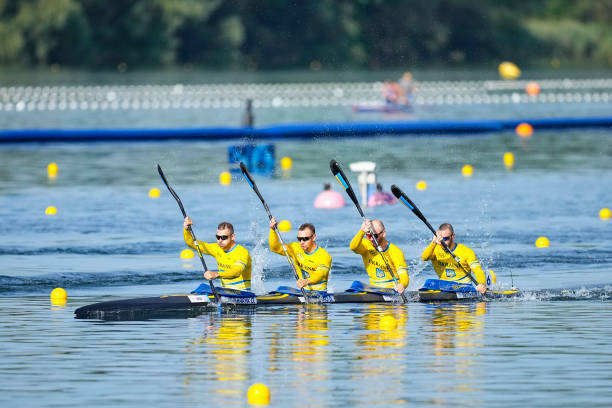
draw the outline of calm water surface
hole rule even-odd
[[[259,294],[291,281],[285,259],[267,252],[267,217],[259,201],[243,181],[236,179],[229,188],[217,185],[219,172],[227,170],[227,143],[189,143],[6,145],[0,147],[0,323],[3,344],[0,366],[0,403],[4,406],[195,406],[245,406],[248,386],[259,381],[270,386],[273,406],[482,406],[610,406],[612,395],[612,223],[598,219],[599,209],[612,206],[612,144],[608,130],[574,130],[559,132],[538,132],[528,141],[509,133],[456,137],[427,136],[404,138],[318,139],[275,143],[277,158],[287,155],[294,159],[293,171],[273,178],[255,177],[274,215],[295,225],[308,221],[315,222],[319,241],[334,257],[330,289],[343,290],[355,279],[363,279],[361,259],[349,251],[348,244],[361,222],[353,206],[331,211],[315,210],[311,204],[325,182],[335,184],[327,164],[332,157],[344,164],[359,160],[375,160],[379,178],[386,189],[392,182],[402,187],[434,225],[447,221],[454,223],[459,241],[473,247],[484,265],[497,272],[499,287],[519,286],[526,295],[510,301],[465,304],[347,305],[259,308],[255,311],[213,310],[197,318],[122,322],[75,321],[73,309],[96,301],[192,291],[200,282],[201,272],[198,260],[181,260],[178,255],[183,248],[181,214],[154,169],[159,162],[194,220],[197,237],[211,241],[219,220],[233,221],[239,242],[251,250],[254,261],[254,288]],[[411,274],[410,290],[417,290],[434,272],[419,256],[429,240],[429,232],[405,207],[399,205],[367,209],[368,216],[384,220],[390,240],[404,250]],[[23,111],[19,120],[48,126],[67,123],[72,126],[106,124],[111,119],[88,116],[47,119]],[[292,122],[311,115],[322,120],[354,120],[351,113],[300,111],[284,112]],[[518,105],[510,112],[500,112],[500,107],[480,107],[479,117],[533,116],[535,107]],[[575,116],[574,105],[552,104],[537,107],[535,115]],[[47,295],[57,285],[68,289],[69,303],[64,307],[52,306]],[[155,112],[140,113],[126,121],[137,127],[161,121]],[[397,331],[378,331],[378,318],[391,312],[399,322]],[[49,182],[44,167],[53,160],[60,168],[58,179]],[[516,156],[515,170],[505,171],[501,159],[507,150]],[[465,108],[448,106],[437,117],[463,117]],[[476,171],[471,179],[462,178],[460,168],[470,162]],[[543,235],[550,239],[550,248],[535,249],[534,240]],[[182,122],[181,112],[164,112],[170,125]],[[199,120],[219,120],[219,112],[203,111]],[[146,193],[154,186],[163,190],[160,199],[150,199]],[[14,113],[0,118],[7,127],[15,127]],[[44,216],[44,209],[51,204],[58,208],[58,216]],[[415,190],[417,180],[428,181],[426,191]],[[287,240],[294,238],[296,229],[284,235]],[[581,106],[580,115],[587,115],[589,106]]]

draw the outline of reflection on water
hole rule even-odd
[[[441,393],[452,391],[469,391],[474,392],[482,390],[474,386],[480,374],[478,366],[482,364],[482,355],[481,350],[484,346],[485,315],[487,311],[487,303],[482,301],[477,303],[460,303],[454,304],[428,305],[426,309],[426,329],[431,334],[425,337],[426,344],[431,350],[431,362],[427,365],[431,371],[444,377],[449,374],[454,377],[454,381],[438,383],[437,391]]]
[[[198,395],[201,391],[202,385],[205,384],[207,389],[206,394],[221,394],[214,399],[241,401],[248,386],[245,381],[249,378],[249,365],[251,349],[251,322],[252,316],[248,314],[235,314],[219,315],[215,313],[210,313],[196,320],[201,329],[201,335],[189,340],[185,348],[186,358],[186,371],[183,377],[184,392],[186,397]]]

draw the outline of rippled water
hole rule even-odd
[[[273,406],[391,405],[480,406],[608,406],[612,395],[612,302],[612,223],[598,219],[599,209],[612,206],[612,147],[609,130],[574,130],[536,133],[527,141],[509,133],[455,137],[436,136],[323,139],[274,143],[277,157],[290,156],[295,161],[291,173],[271,178],[255,176],[273,214],[296,225],[308,220],[316,224],[318,239],[334,258],[330,288],[343,291],[353,279],[363,279],[361,259],[350,252],[347,245],[361,223],[354,206],[332,211],[315,210],[311,204],[325,182],[338,187],[327,166],[332,157],[342,162],[354,184],[357,178],[348,171],[348,163],[359,160],[375,160],[382,185],[398,184],[417,204],[434,225],[447,221],[454,223],[459,241],[473,247],[484,265],[496,271],[500,287],[519,286],[526,296],[510,301],[465,304],[351,305],[258,308],[254,311],[212,311],[196,318],[124,322],[81,321],[73,319],[73,309],[96,301],[192,291],[200,282],[201,270],[197,260],[181,260],[178,255],[183,248],[181,213],[154,170],[159,162],[191,215],[198,238],[211,241],[219,220],[234,222],[238,241],[253,252],[255,289],[261,293],[292,281],[284,258],[267,253],[267,217],[259,201],[245,182],[235,179],[230,187],[218,186],[218,173],[227,169],[227,143],[191,143],[0,145],[0,328],[4,345],[0,367],[0,401],[2,405],[43,406],[109,406],[176,405],[244,406],[246,389],[256,381],[270,386]],[[430,236],[425,226],[402,205],[367,209],[368,215],[384,220],[390,240],[404,250],[411,274],[410,290],[415,290],[433,274],[431,267],[418,259]],[[480,117],[533,116],[533,106],[517,105],[508,113],[495,106],[479,107]],[[574,116],[574,105],[539,105],[536,115]],[[70,298],[66,307],[50,306],[48,294],[56,286],[66,287]],[[94,119],[88,114],[58,117],[49,123],[106,123],[110,118]],[[164,121],[154,112],[139,113],[128,120],[136,127]],[[396,331],[378,331],[379,317],[392,312],[400,324]],[[330,110],[318,119],[356,120],[353,113]],[[321,114],[311,110],[283,112],[293,122]],[[463,117],[465,107],[447,106],[437,117]],[[503,169],[502,154],[513,151],[517,162],[512,172]],[[44,168],[52,160],[59,164],[59,178],[48,181]],[[460,168],[470,162],[476,171],[470,180],[461,176]],[[535,248],[534,241],[541,235],[550,238],[550,248]],[[219,120],[218,111],[202,111],[199,120]],[[169,124],[181,123],[181,112],[165,112]],[[154,186],[163,190],[160,199],[150,199],[146,193]],[[49,204],[58,207],[58,216],[43,215]],[[418,179],[429,183],[425,192],[414,189]],[[32,113],[22,112],[24,124]],[[293,239],[295,229],[284,236]]]

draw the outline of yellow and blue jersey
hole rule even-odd
[[[200,251],[204,254],[213,256],[217,261],[220,280],[223,287],[227,288],[251,291],[251,266],[252,264],[250,255],[247,249],[237,243],[229,251],[225,251],[216,243],[206,243],[198,240]],[[183,230],[186,244],[191,248],[196,249],[193,239],[188,230]]]
[[[406,288],[409,283],[409,278],[407,266],[403,252],[395,245],[389,242],[386,248],[380,254],[368,239],[364,237],[366,235],[361,229],[350,242],[350,249],[354,252],[361,255],[363,260],[364,265],[369,277],[370,284],[374,286],[388,288],[393,288],[395,284],[393,277],[387,267],[385,259],[398,278],[400,283]]]
[[[308,253],[303,250],[298,242],[293,242],[286,245],[287,252],[294,262],[299,277],[305,279],[309,279],[310,284],[303,289],[310,290],[326,291],[332,260],[332,258],[326,250],[319,246],[311,253]],[[285,255],[280,242],[274,230],[271,229],[269,236],[270,251],[283,255]]]
[[[442,246],[433,242],[422,252],[422,259],[425,261],[431,261],[435,272],[441,280],[453,281],[460,283],[471,283],[471,281],[465,273],[455,262],[451,254],[447,253]],[[457,243],[455,249],[452,250],[453,254],[459,258],[462,267],[473,276],[478,283],[486,284],[486,276],[473,250],[462,244]]]

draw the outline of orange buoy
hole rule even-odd
[[[517,125],[516,129],[516,133],[521,137],[525,138],[530,137],[533,133],[533,127],[529,124],[524,122]]]
[[[535,82],[528,82],[526,86],[526,93],[531,96],[535,96],[539,94],[540,93],[540,89],[539,85]]]

